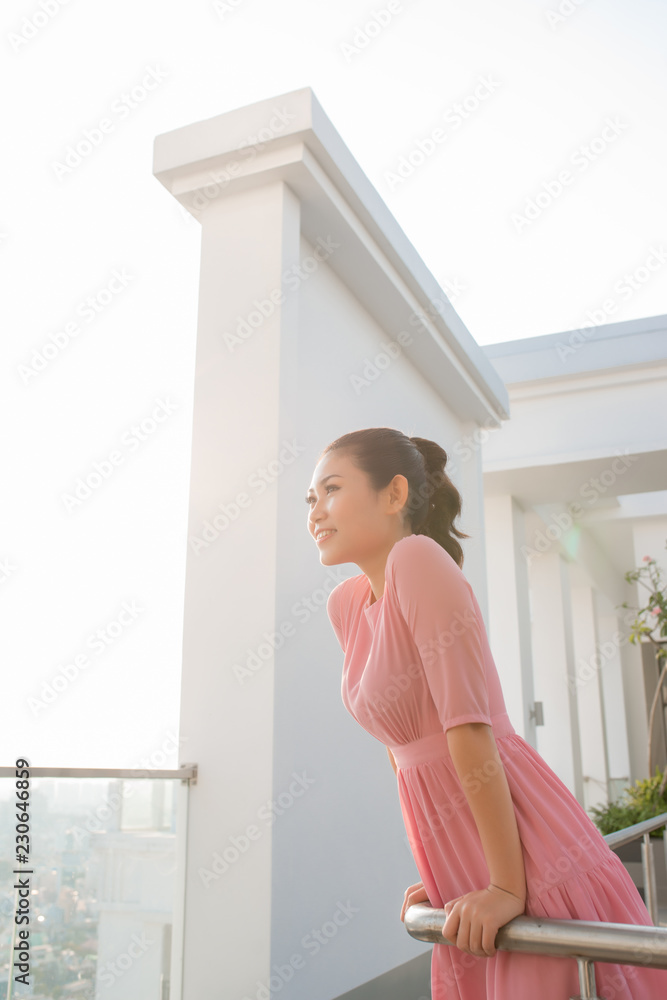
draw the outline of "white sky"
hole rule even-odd
[[[10,765],[19,754],[44,765],[132,766],[167,744],[177,726],[194,349],[200,231],[152,175],[152,146],[156,134],[308,85],[436,278],[444,285],[473,336],[482,344],[573,329],[606,302],[610,321],[667,313],[667,224],[665,139],[667,6],[659,0],[560,2],[573,12],[551,26],[560,0],[393,0],[393,19],[365,48],[346,58],[341,46],[389,2],[237,0],[232,4],[206,2],[41,0],[52,13],[47,20],[38,2],[4,1],[0,28],[3,137],[0,251],[4,273],[2,399],[4,406],[1,573],[5,721],[0,734],[1,762]],[[72,514],[61,500],[77,479],[123,442],[124,466]],[[84,650],[90,663],[49,707],[33,713],[26,700]],[[390,185],[387,174],[443,121],[448,139],[402,184]],[[20,371],[50,336],[78,318],[80,333],[37,375],[26,380]],[[53,165],[105,117],[113,126],[89,156],[59,179]],[[87,645],[88,637],[134,600],[141,611],[102,654]],[[511,221],[565,169],[570,181],[528,226]],[[126,433],[163,399],[174,409],[150,438],[131,447]],[[89,322],[78,308],[85,298],[106,288],[115,271],[125,275],[109,303]],[[150,69],[156,86],[141,105],[122,111],[123,97]],[[473,94],[482,78],[491,92],[458,128],[453,108]],[[624,279],[651,258],[655,270],[632,290]],[[594,144],[586,168],[579,147]]]

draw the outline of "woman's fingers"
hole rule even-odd
[[[403,922],[405,911],[409,904],[408,900],[409,900],[411,894],[420,887],[423,883],[417,883],[410,886],[405,890],[403,903],[400,915],[400,918]]]
[[[444,903],[446,918],[442,928],[442,937],[461,950],[478,957],[492,957],[496,954],[495,939],[499,929],[525,909],[523,901],[501,891],[495,892],[486,889],[469,892]],[[406,909],[414,903],[421,902],[428,898],[422,882],[406,890],[401,919],[403,920]]]
[[[457,947],[466,952],[472,952],[470,942],[472,929],[470,915],[465,911],[465,907],[462,907],[462,913],[456,941]]]
[[[443,937],[455,944],[456,942],[460,919],[459,909],[456,905],[461,897],[459,897],[444,904],[444,907],[447,917],[442,929]]]
[[[497,933],[497,929],[493,925],[485,927],[482,935],[481,946],[483,953],[488,957],[492,957],[496,953],[495,942],[495,938]]]
[[[524,911],[524,902],[519,899],[513,899],[507,894],[503,897],[501,891],[477,890],[460,897],[445,904],[446,921],[442,929],[443,937],[463,951],[479,957],[492,957],[496,954],[495,939],[499,928]]]
[[[408,907],[414,904],[422,902],[428,902],[428,896],[422,882],[420,882],[409,887],[405,892],[403,905],[401,910],[400,919],[404,922],[405,913]]]
[[[480,956],[485,954],[482,949],[483,926],[469,900],[462,896],[448,902],[444,907],[447,918],[442,929],[443,936],[458,948],[466,953]]]
[[[483,935],[486,927],[478,915],[474,913],[469,920],[467,942],[466,946],[468,951],[475,956],[482,957],[486,954],[482,947]]]

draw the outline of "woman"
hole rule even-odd
[[[431,980],[433,1000],[516,1000],[539,996],[544,1000],[563,1000],[579,991],[576,961],[494,950],[497,929],[518,915],[648,924],[652,923],[630,876],[569,791],[530,745],[515,733],[508,717],[478,603],[461,569],[463,554],[458,539],[466,537],[453,523],[462,510],[460,494],[445,473],[446,452],[434,442],[381,426],[349,433],[331,442],[319,459],[307,497],[309,530],[318,546],[322,565],[356,563],[364,572],[341,583],[331,592],[326,609],[345,656],[341,691],[345,707],[362,726],[385,745],[397,777],[400,805],[420,881],[407,889],[400,917],[413,903],[426,902],[447,912],[442,935],[457,945],[433,948]],[[667,972],[640,967],[596,964],[598,990],[605,1000],[649,1000],[667,997]]]

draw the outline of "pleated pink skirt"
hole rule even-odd
[[[583,808],[537,752],[518,734],[503,735],[502,718],[493,730],[512,796],[523,850],[527,884],[526,916],[651,925],[650,916],[632,880],[618,857],[611,851]],[[474,820],[449,754],[446,734],[439,732],[409,743],[390,748],[396,760],[400,804],[414,859],[432,906],[440,908],[449,900],[488,885],[488,871]],[[565,1000],[580,993],[576,960],[500,951],[492,958],[473,957],[452,946],[435,944],[432,957],[432,1000]],[[597,991],[604,1000],[667,1000],[667,971],[637,966],[595,963]]]

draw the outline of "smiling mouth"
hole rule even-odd
[[[335,528],[320,535],[316,535],[315,539],[317,544],[320,544],[325,541],[329,538],[335,533]]]

